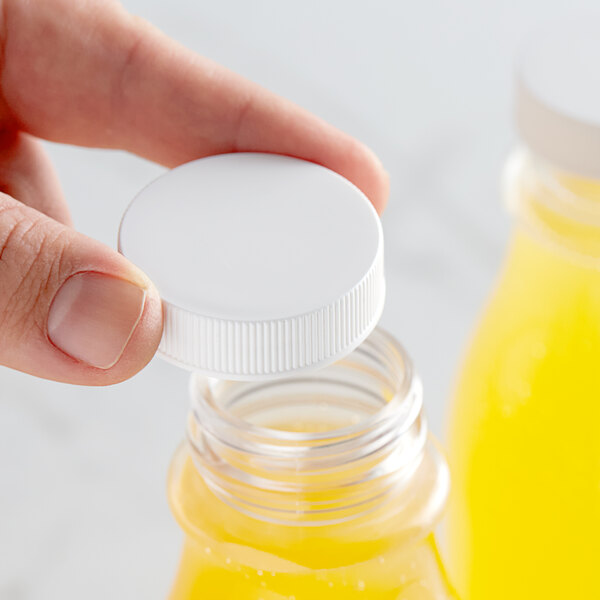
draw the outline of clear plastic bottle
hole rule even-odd
[[[377,330],[356,350],[344,359],[317,372],[275,382],[259,383],[212,381],[212,385],[201,377],[192,378],[192,401],[188,429],[189,442],[180,449],[174,461],[169,479],[169,496],[172,509],[186,536],[181,564],[170,599],[187,600],[204,598],[286,600],[340,599],[439,600],[453,597],[437,549],[433,532],[445,503],[449,483],[446,463],[435,441],[428,435],[423,415],[421,386],[403,349],[383,331]]]
[[[383,308],[384,294],[382,229],[378,216],[364,194],[340,176],[312,163],[273,155],[239,154],[202,159],[173,170],[145,188],[129,207],[121,226],[120,249],[151,276],[163,298],[165,328],[159,351],[164,358],[193,371],[187,441],[176,455],[169,479],[169,503],[186,536],[181,564],[171,595],[171,600],[312,600],[316,598],[380,600],[444,600],[452,596],[432,533],[447,499],[448,475],[445,460],[427,431],[423,415],[421,386],[404,351],[389,335],[375,328]]]
[[[597,21],[571,26],[567,22],[538,34],[521,55],[518,80],[517,121],[525,147],[515,151],[508,162],[506,191],[515,222],[508,253],[499,279],[462,366],[451,412],[449,451],[453,480],[449,519],[449,566],[460,595],[466,600],[600,598],[600,580],[596,574],[600,551],[600,322],[600,82],[596,68],[600,55]]]

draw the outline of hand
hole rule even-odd
[[[117,252],[71,229],[68,211],[55,174],[36,137],[77,145],[124,149],[170,167],[202,156],[235,151],[262,151],[292,155],[325,165],[351,180],[364,191],[380,212],[387,198],[387,177],[376,157],[363,145],[298,107],[175,43],[144,21],[130,15],[114,0],[0,0],[1,83],[0,92],[0,187],[0,254],[0,364],[45,378],[86,385],[100,385],[118,382],[132,376],[152,358],[162,334],[161,300],[149,279]]]

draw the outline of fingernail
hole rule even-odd
[[[107,369],[113,366],[121,356],[142,315],[146,293],[144,289],[128,281],[97,272],[82,272],[74,275],[65,281],[56,294],[52,302],[48,317],[48,335],[53,344],[71,357],[101,369]]]

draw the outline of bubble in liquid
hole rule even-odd
[[[230,557],[226,557],[225,561],[226,563],[227,564],[231,564],[232,561]]]
[[[205,547],[205,553],[207,554],[211,554],[212,551],[210,547],[206,546],[208,547]]]
[[[364,591],[366,586],[365,585],[364,581],[360,580],[359,580],[356,585],[356,589],[359,591]]]
[[[378,562],[381,564],[382,564],[386,561],[385,560],[384,556],[379,556],[378,558]]]
[[[257,570],[257,574],[258,576],[262,576],[263,575],[263,571],[261,570]]]
[[[328,584],[329,587],[332,588],[333,588],[334,585],[332,581],[329,581]]]

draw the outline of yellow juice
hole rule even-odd
[[[472,341],[458,381],[450,422],[449,459],[453,481],[448,522],[450,572],[463,600],[510,600],[600,598],[598,566],[600,559],[600,269],[600,183],[561,175],[554,178],[552,186],[531,183],[534,173],[516,194],[519,207],[518,222],[500,280]]]

